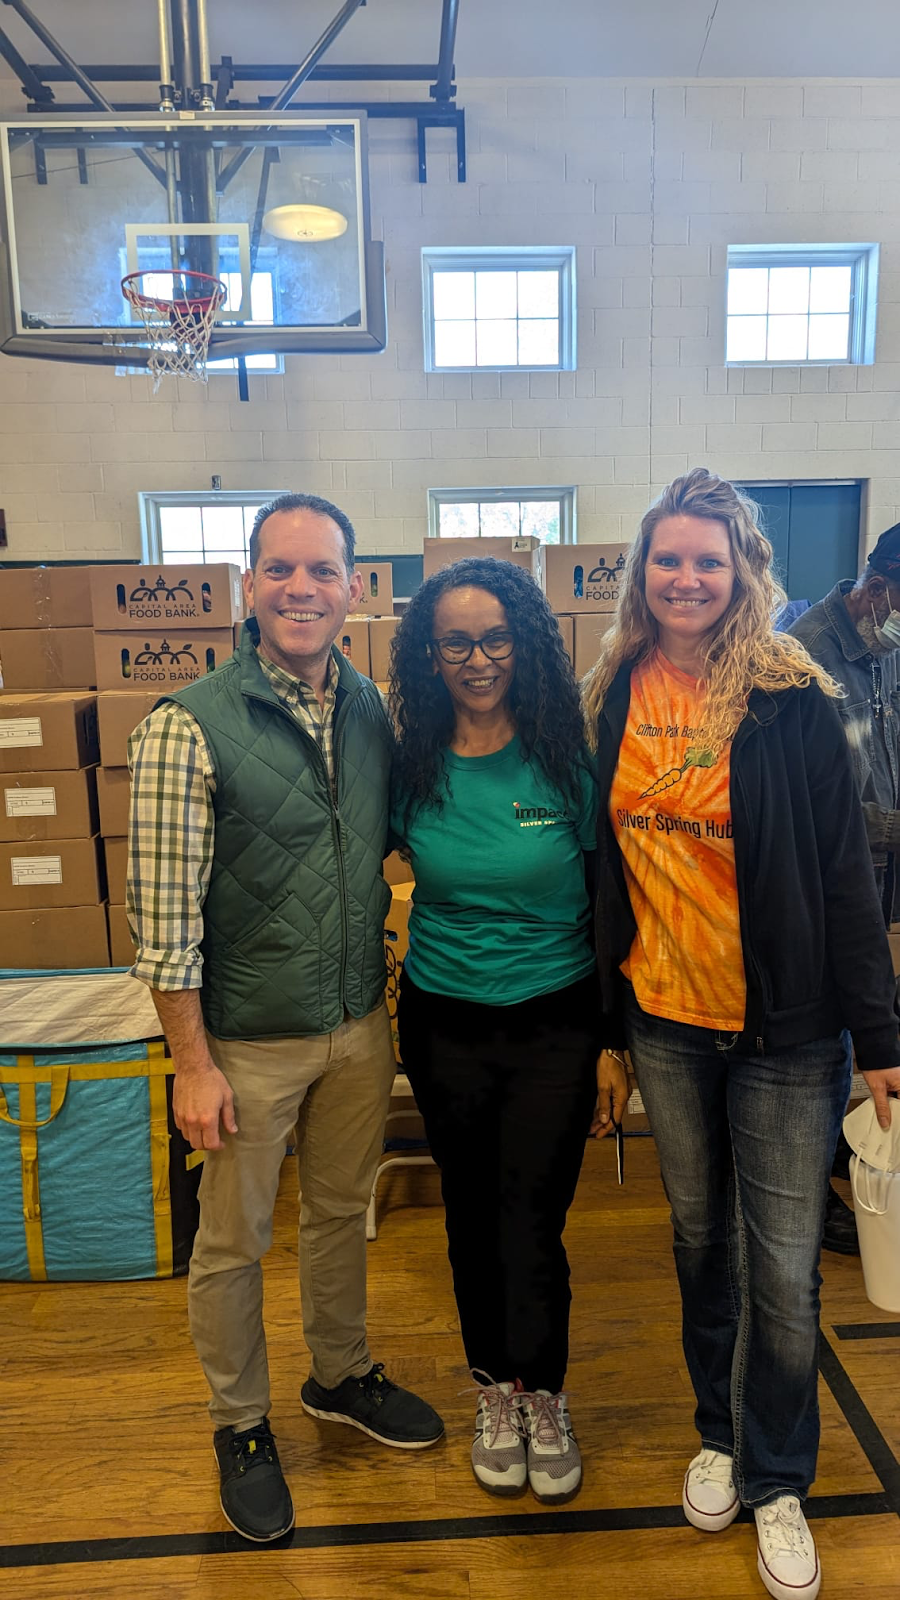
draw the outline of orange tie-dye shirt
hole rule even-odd
[[[715,759],[701,740],[702,702],[695,679],[673,666],[657,651],[632,672],[629,711],[610,797],[611,821],[622,856],[637,933],[622,971],[632,984],[641,1009],[650,1014],[693,1025],[737,1033],[744,1027],[746,988],[740,933],[730,800],[730,746],[726,746]]]

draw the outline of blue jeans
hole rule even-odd
[[[830,1171],[850,1088],[851,1070],[841,1035],[759,1055],[738,1051],[733,1036],[644,1014],[629,992],[626,1017],[628,1045],[657,1146],[664,1185],[672,1209],[675,1261],[682,1297],[684,1351],[697,1402],[695,1420],[703,1445],[733,1456],[735,1483],[743,1503],[757,1507],[788,1491],[804,1497],[814,1477],[818,1445],[817,1357],[820,1277],[818,1265]]]

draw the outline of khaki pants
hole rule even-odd
[[[395,1065],[386,1006],[382,1003],[363,1020],[349,1018],[329,1035],[244,1042],[209,1039],[211,1054],[233,1088],[238,1134],[225,1137],[224,1148],[206,1153],[200,1189],[200,1224],[191,1259],[188,1302],[192,1338],[212,1392],[210,1410],[214,1426],[250,1427],[267,1415],[271,1401],[262,1313],[262,1257],[271,1245],[273,1212],[286,1142],[297,1124],[300,1189],[299,1272],[304,1334],[312,1355],[311,1373],[325,1388],[366,1372],[371,1364],[366,1335],[366,1210],[382,1142]]]

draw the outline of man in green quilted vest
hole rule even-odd
[[[260,510],[254,524],[244,591],[255,615],[242,628],[240,647],[226,665],[162,700],[131,737],[132,796],[128,906],[137,955],[133,971],[151,990],[175,1063],[174,1118],[193,1148],[205,1151],[199,1225],[190,1268],[189,1309],[192,1336],[209,1384],[223,1512],[237,1532],[259,1543],[280,1537],[294,1525],[294,1509],[269,1425],[270,1393],[263,1320],[261,1259],[269,1247],[280,1166],[294,1127],[297,1131],[301,1199],[299,1269],[304,1333],[311,1353],[311,1372],[301,1390],[301,1403],[313,1416],[354,1426],[389,1446],[417,1450],[440,1438],[444,1426],[430,1405],[391,1382],[369,1351],[366,1334],[365,1214],[380,1150],[395,1066],[385,1002],[384,919],[391,894],[380,872],[385,851],[392,734],[381,694],[333,645],[363,589],[354,564],[354,529],[339,508],[313,495],[283,495]]]

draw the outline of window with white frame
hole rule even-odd
[[[878,246],[874,245],[812,246],[729,247],[727,271],[726,363],[735,364],[871,363],[874,359],[875,312]]]
[[[429,491],[429,532],[432,537],[509,537],[534,536],[547,545],[574,542],[575,488],[540,488],[509,489],[435,489]]]
[[[184,493],[145,493],[140,496],[143,528],[144,557],[145,561],[198,564],[209,562],[232,562],[246,570],[249,566],[249,539],[258,508],[285,490],[274,490],[256,493],[211,492],[204,496]]]
[[[571,370],[575,368],[575,247],[425,249],[422,253],[426,371],[449,371],[469,369],[510,370],[522,369]]]

